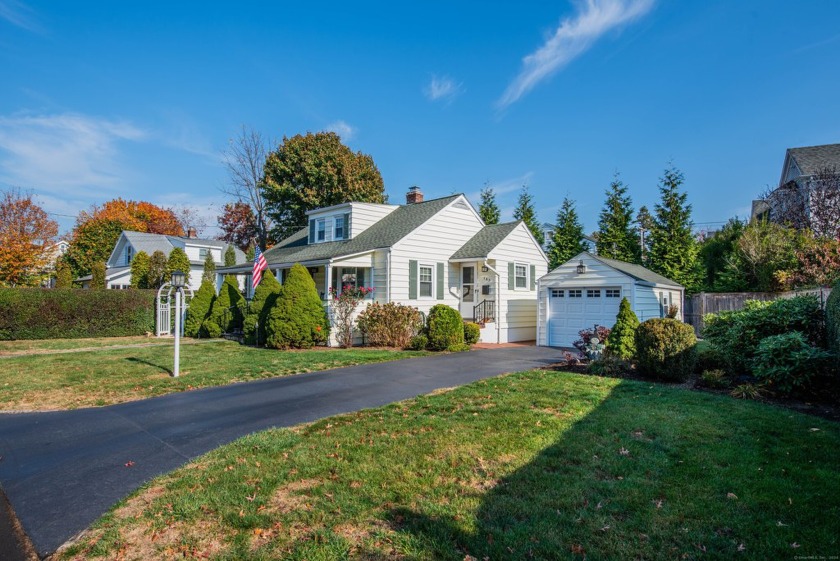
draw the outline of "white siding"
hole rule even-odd
[[[536,340],[538,294],[535,282],[547,272],[547,259],[525,225],[520,223],[497,247],[493,249],[488,257],[493,260],[492,264],[500,276],[498,284],[497,306],[498,336],[500,343],[508,342]],[[508,267],[511,262],[525,265],[529,276],[531,265],[535,266],[534,290],[530,290],[531,282],[530,276],[526,283],[526,288],[510,290],[508,286]]]
[[[351,213],[351,239],[395,210],[400,207],[393,205],[388,205],[364,203],[351,203],[352,212]]]
[[[405,238],[393,246],[391,261],[391,289],[390,300],[415,306],[426,314],[434,304],[442,303],[457,309],[460,301],[459,264],[449,264],[449,258],[483,227],[481,220],[471,209],[450,204]],[[444,263],[444,298],[439,301],[436,297],[409,300],[409,260],[417,260],[420,265],[431,265],[436,275],[437,263]],[[433,292],[436,292],[437,280],[436,276],[433,280]]]
[[[201,256],[201,250],[206,249],[210,251],[213,257],[214,262],[218,265],[223,264],[223,256],[222,249],[217,247],[201,245],[195,245],[187,243],[184,248],[186,255],[190,261],[204,261],[204,257]]]

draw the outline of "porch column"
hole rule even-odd
[[[328,262],[324,265],[325,273],[325,299],[328,303],[331,299],[331,288],[332,288],[331,284],[332,280],[331,270],[331,266]]]

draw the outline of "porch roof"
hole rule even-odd
[[[480,259],[487,257],[491,251],[503,241],[516,227],[520,221],[516,221],[508,223],[488,225],[480,230],[458,250],[451,256],[450,260]]]

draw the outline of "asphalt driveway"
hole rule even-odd
[[[423,357],[243,383],[182,393],[106,407],[60,412],[16,414],[0,414],[0,483],[39,556],[47,556],[86,527],[122,498],[152,478],[175,469],[195,457],[249,433],[272,427],[283,427],[414,397],[440,388],[460,385],[504,373],[530,369],[562,360],[561,350],[542,347],[516,347]]]

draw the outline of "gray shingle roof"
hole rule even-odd
[[[813,175],[818,172],[821,168],[829,168],[833,167],[840,171],[840,144],[823,145],[806,147],[791,148],[787,151],[795,161],[799,169],[803,175]]]
[[[136,253],[143,251],[150,256],[156,251],[161,251],[168,256],[174,247],[179,246],[185,243],[221,248],[223,256],[229,244],[223,240],[204,239],[172,236],[150,233],[145,233],[133,231],[123,231],[123,233],[134,249]],[[246,259],[245,253],[235,247],[236,263],[244,263]]]
[[[480,230],[458,250],[452,255],[451,259],[485,258],[500,243],[510,234],[520,221],[507,223],[490,225],[485,226]]]
[[[269,265],[324,260],[392,246],[462,195],[451,196],[408,205],[401,206],[350,240],[307,244],[308,230],[304,229],[291,236],[264,253]]]
[[[660,284],[683,288],[680,284],[654,272],[640,265],[633,264],[618,260],[606,258],[586,252],[586,255],[635,279],[642,281],[656,284]]]

